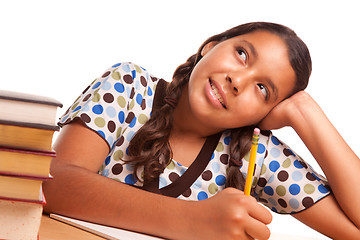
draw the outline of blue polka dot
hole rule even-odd
[[[303,177],[302,173],[299,171],[294,171],[291,175],[292,179],[296,181],[301,181]]]
[[[135,79],[136,75],[136,70],[132,70],[131,72],[132,74],[132,78]]]
[[[214,159],[215,155],[214,152],[211,157],[211,160]]]
[[[102,114],[103,112],[103,107],[100,105],[95,105],[92,109],[92,111],[96,114]]]
[[[133,172],[134,168],[134,165],[132,164],[126,164],[124,165],[128,171]]]
[[[278,162],[274,160],[275,161],[270,162],[269,167],[269,168],[272,172],[276,172],[279,168],[280,166],[279,162]]]
[[[99,131],[96,132],[104,138],[105,138],[105,133],[104,132],[99,130]]]
[[[273,148],[270,150],[270,154],[275,158],[279,157],[280,155],[280,150],[277,148]]]
[[[277,206],[277,204],[276,200],[275,200],[272,198],[268,198],[268,200],[273,206]]]
[[[81,109],[81,106],[77,106],[72,112],[75,112]]]
[[[135,132],[133,131],[129,131],[126,137],[127,141],[129,141],[129,143],[135,134]]]
[[[116,111],[114,107],[110,106],[106,108],[106,112],[109,117],[114,118],[116,115]]]
[[[160,176],[159,179],[159,188],[163,188],[163,187],[167,186],[167,180],[163,177]]]
[[[109,155],[105,160],[105,165],[108,165],[109,164],[111,159]]]
[[[271,210],[276,213],[279,211],[274,207],[272,207]]]
[[[153,99],[151,98],[149,99],[147,99],[147,105],[149,109],[152,109],[153,101]]]
[[[132,185],[136,183],[136,180],[133,174],[130,174],[126,176],[125,179],[125,183],[130,184]]]
[[[140,105],[141,105],[143,98],[141,94],[137,94],[136,98],[136,102]]]
[[[125,113],[122,111],[120,111],[118,115],[118,120],[119,118],[120,123],[124,123],[125,117]]]
[[[122,69],[126,72],[130,72],[130,68],[128,64],[124,65],[123,65]]]
[[[208,196],[206,192],[202,191],[198,193],[197,198],[199,200],[203,200],[208,198]]]
[[[180,176],[184,174],[186,171],[186,169],[184,168],[180,170]]]
[[[303,165],[297,160],[295,160],[294,165],[296,168],[301,169],[303,168]]]
[[[220,170],[220,164],[217,162],[213,162],[212,165],[212,172],[215,173],[219,172]]]
[[[279,145],[280,143],[278,139],[274,136],[273,137],[272,135],[271,140],[274,145]]]
[[[108,82],[104,82],[101,88],[106,91],[111,90],[109,89],[113,86]]]
[[[264,191],[267,195],[272,196],[273,196],[274,192],[273,188],[269,186],[266,186],[264,189]]]
[[[101,84],[101,82],[98,82],[94,84],[92,88],[93,89],[94,89],[98,88]]]
[[[319,191],[324,194],[329,192],[329,190],[323,185],[319,185],[318,188]]]
[[[289,205],[292,207],[290,208],[297,209],[299,208],[299,203],[297,199],[293,198],[289,200]]]
[[[90,108],[88,104],[86,104],[85,106],[84,104],[82,111],[85,112],[89,111]]]
[[[121,65],[121,63],[116,63],[118,64],[114,64],[112,67],[114,68],[117,67]]]
[[[224,138],[224,143],[227,145],[229,145],[231,140],[231,137],[229,136]]]
[[[300,186],[297,184],[292,184],[289,188],[289,190],[290,194],[294,195],[298,195],[300,192]]]
[[[274,175],[270,176],[270,177],[267,182],[270,183],[272,183],[274,181],[275,177],[275,175]]]
[[[148,88],[147,95],[150,96],[154,95],[153,94],[153,92],[151,88],[149,86]]]
[[[102,173],[100,174],[103,176],[108,177],[109,173],[109,169],[104,169]]]
[[[265,152],[266,149],[264,145],[260,143],[258,144],[257,153],[261,154]]]
[[[135,116],[129,125],[130,128],[133,128],[135,126],[137,118]]]
[[[114,142],[113,137],[112,136],[108,136],[107,139],[107,143],[108,141],[109,146],[112,146]]]
[[[115,83],[114,86],[114,88],[117,92],[122,93],[124,92],[125,88],[123,84],[121,83]]]
[[[192,186],[194,189],[198,189],[202,187],[202,181],[199,179],[198,178]]]
[[[226,181],[226,177],[223,175],[218,175],[215,180],[216,184],[220,186],[224,185]]]

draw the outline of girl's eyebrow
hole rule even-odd
[[[253,44],[249,42],[246,40],[240,40],[241,43],[247,46],[250,50],[251,54],[255,56],[256,58],[258,55],[258,54]]]
[[[273,97],[275,102],[278,98],[278,89],[272,80],[268,78],[264,79],[264,81],[269,85],[271,89],[274,94],[273,95],[275,96]]]

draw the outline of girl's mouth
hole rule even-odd
[[[225,106],[225,102],[222,96],[219,92],[219,90],[215,83],[214,84],[210,78],[209,81],[209,82],[212,90],[214,94],[220,103],[223,107],[223,108],[227,109],[226,104]]]

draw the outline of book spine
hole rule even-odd
[[[8,125],[22,127],[36,128],[41,129],[55,131],[59,131],[60,129],[60,127],[56,125],[52,125],[40,124],[24,122],[18,122],[12,121],[0,120],[0,124],[4,125]]]
[[[53,151],[47,151],[41,150],[29,149],[13,147],[4,146],[0,145],[0,151],[14,152],[18,153],[27,154],[37,155],[44,156],[55,157],[56,155],[57,154]]]

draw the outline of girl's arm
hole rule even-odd
[[[357,201],[360,197],[359,172],[360,174],[360,160],[347,144],[334,127],[316,102],[306,92],[301,91],[278,105],[261,123],[261,127],[268,129],[277,129],[286,126],[290,126],[295,130],[317,161],[327,177],[334,196],[327,197],[309,209],[295,215],[298,219],[308,223],[311,227],[323,229],[325,234],[330,233],[335,229],[349,230],[355,236],[360,237],[360,206]],[[321,228],[322,224],[326,225],[331,223],[335,228]],[[336,215],[332,213],[333,211],[341,215]],[[343,220],[339,222],[339,218]]]
[[[97,172],[108,153],[109,149],[105,141],[94,132],[86,127],[79,121],[75,121],[63,127],[54,146],[57,156],[52,162],[51,173],[54,178],[44,183],[44,190],[47,201],[44,211],[50,213],[56,213],[97,223],[146,233],[173,239],[233,239],[238,236],[242,239],[267,239],[270,233],[266,226],[271,220],[271,214],[264,207],[260,205],[252,198],[246,196],[240,191],[233,189],[226,189],[212,198],[197,202],[180,200],[147,192],[102,176],[98,175]]]

